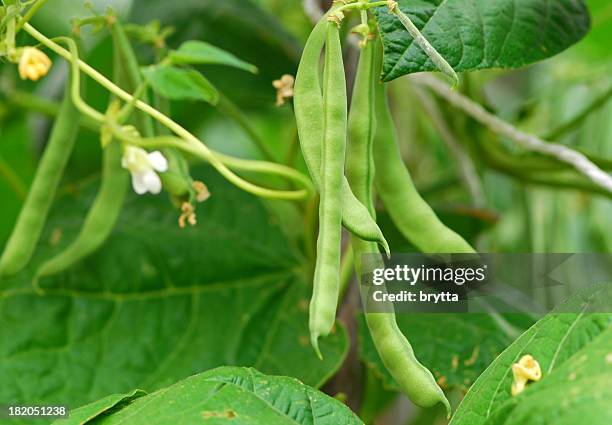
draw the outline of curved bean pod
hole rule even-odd
[[[26,266],[32,257],[48,215],[53,200],[74,146],[78,132],[79,120],[74,118],[79,114],[72,102],[69,89],[69,83],[67,83],[67,90],[61,107],[52,130],[47,146],[38,166],[31,188],[0,260],[0,278],[16,274]]]
[[[374,343],[384,365],[399,386],[402,392],[408,396],[412,402],[421,407],[432,407],[440,403],[444,404],[450,417],[450,405],[431,372],[418,361],[410,344],[397,325],[394,313],[367,313],[366,322]]]
[[[362,51],[351,105],[349,155],[348,168],[349,180],[359,199],[367,205],[373,217],[375,217],[373,194],[374,167],[373,160],[373,143],[380,143],[380,138],[389,136],[388,122],[384,117],[380,123],[378,117],[389,113],[385,98],[384,85],[375,81],[382,59],[380,42],[368,42]],[[450,404],[430,371],[418,361],[410,344],[397,325],[394,313],[366,313],[366,322],[377,350],[385,366],[404,393],[416,404],[423,407],[431,407],[443,402],[450,414]],[[376,252],[376,246],[370,242],[353,240],[356,258],[355,262],[358,276],[361,277],[361,255]],[[386,309],[394,311],[391,303]],[[380,164],[383,171],[386,164]]]
[[[122,208],[129,186],[129,173],[121,167],[121,160],[122,154],[120,144],[112,142],[104,150],[102,183],[94,202],[76,239],[64,250],[56,256],[42,264],[37,273],[37,279],[59,273],[65,270],[94,252],[105,242],[112,231]]]
[[[317,24],[313,30],[305,46],[296,77],[294,102],[296,120],[302,153],[316,188],[320,187],[321,161],[321,141],[323,140],[324,114],[323,98],[321,89],[319,67],[321,52],[325,43],[327,19],[325,15]],[[343,178],[341,182],[341,199],[343,206],[343,225],[348,231],[362,239],[379,243],[388,254],[390,248],[381,231],[364,206],[357,199],[351,190],[347,180]]]
[[[410,175],[401,157],[397,141],[396,131],[388,105],[386,91],[382,88],[378,88],[376,96],[376,106],[378,127],[374,147],[374,159],[378,172],[375,179],[377,191],[393,221],[404,237],[424,253],[474,253],[475,251],[462,237],[442,223],[432,209],[423,199],[417,191]]]
[[[324,85],[324,134],[322,163],[320,181],[319,232],[317,243],[317,257],[314,274],[313,293],[310,305],[310,319],[309,324],[312,345],[319,356],[321,355],[318,345],[318,337],[329,335],[335,322],[337,302],[339,294],[339,276],[341,252],[342,215],[341,190],[344,173],[345,155],[347,131],[347,99],[345,73],[338,25],[330,21],[327,25],[327,38],[325,54]]]

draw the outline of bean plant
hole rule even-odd
[[[611,424],[612,313],[585,314],[592,301],[603,298],[601,286],[586,289],[543,317],[487,310],[487,314],[410,314],[363,310],[359,299],[366,257],[382,265],[392,253],[473,254],[480,252],[546,252],[611,250],[609,200],[612,196],[609,57],[610,9],[604,0],[472,0],[339,0],[335,1],[209,0],[198,2],[126,1],[3,0],[0,9],[0,191],[2,198],[0,286],[0,420],[8,423],[107,424],[449,424],[454,425]]]

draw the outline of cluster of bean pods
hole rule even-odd
[[[461,237],[442,223],[416,190],[399,152],[396,133],[387,98],[386,88],[379,79],[382,62],[382,47],[373,25],[368,24],[369,34],[364,34],[349,114],[347,106],[346,82],[339,28],[341,19],[335,7],[331,9],[315,26],[304,49],[295,84],[295,110],[301,147],[312,178],[320,193],[319,230],[310,313],[310,328],[312,345],[320,357],[318,338],[329,334],[334,326],[339,293],[342,224],[352,235],[352,244],[358,277],[362,254],[380,254],[379,245],[388,253],[388,246],[376,222],[374,188],[401,233],[420,250],[427,253],[474,253],[473,248]],[[442,402],[450,412],[449,403],[430,371],[418,361],[408,340],[398,327],[393,313],[366,313],[366,322],[381,359],[401,389],[417,405],[428,408]],[[320,57],[324,49],[323,87],[320,82]]]

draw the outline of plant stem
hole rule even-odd
[[[15,193],[20,200],[24,200],[27,195],[27,187],[20,177],[10,165],[4,158],[0,157],[0,176]]]
[[[543,138],[549,140],[555,140],[570,131],[578,127],[585,119],[591,115],[591,113],[599,109],[605,105],[612,96],[612,85],[607,91],[603,93],[595,99],[576,116],[565,123],[547,133]]]
[[[16,28],[16,32],[18,32],[22,29],[25,24],[29,22],[32,18],[38,11],[47,1],[48,0],[38,0],[31,6],[23,17],[17,24]]]
[[[444,74],[450,78],[453,82],[453,87],[456,87],[458,83],[458,77],[451,65],[446,60],[429,42],[412,22],[408,16],[401,11],[399,5],[395,5],[391,10],[392,13],[397,16],[397,17],[409,33],[417,44],[426,54],[437,68]]]
[[[280,176],[293,181],[297,181],[304,189],[293,191],[285,191],[264,189],[242,180],[242,185],[250,185],[251,191],[257,191],[257,195],[263,197],[276,199],[295,200],[306,198],[314,193],[314,189],[309,179],[301,173],[292,168],[279,164],[235,158],[209,149],[211,156],[221,163],[228,171],[231,169],[235,170],[260,173]],[[202,150],[198,149],[197,145],[187,144],[180,139],[172,136],[163,136],[144,139],[142,138],[135,138],[128,136],[117,127],[113,127],[114,135],[119,141],[132,145],[150,149],[159,148],[165,148],[169,147],[178,149],[190,154],[208,161],[208,157],[204,156]],[[239,178],[232,173],[231,175]]]
[[[474,164],[469,156],[460,144],[445,120],[434,99],[420,88],[416,88],[415,92],[432,123],[450,152],[455,159],[459,169],[459,174],[464,184],[469,191],[472,201],[475,206],[482,206],[486,204],[486,200],[479,175]]]
[[[612,176],[601,169],[581,153],[562,145],[545,141],[533,135],[525,133],[508,123],[488,112],[479,104],[464,96],[451,90],[447,85],[431,75],[423,75],[418,77],[413,77],[413,80],[428,87],[447,101],[496,133],[506,137],[522,147],[528,150],[552,157],[573,167],[597,185],[612,193]]]

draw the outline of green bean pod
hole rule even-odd
[[[120,73],[126,89],[132,92],[136,90],[143,82],[139,64],[132,46],[128,38],[122,25],[119,21],[114,21],[110,28],[114,49],[114,59],[116,68],[115,73]],[[147,114],[137,109],[133,114],[136,127],[140,130],[145,137],[154,137],[154,126],[153,119]],[[142,97],[143,102],[150,103],[146,93]]]
[[[79,120],[74,118],[79,115],[71,100],[68,82],[66,94],[55,122],[47,146],[38,166],[31,188],[0,260],[0,277],[11,276],[21,271],[29,262],[36,248],[59,184],[73,149],[78,132]]]
[[[378,127],[374,147],[374,159],[378,172],[375,179],[376,188],[386,210],[403,236],[424,253],[475,253],[474,249],[462,237],[442,223],[430,206],[425,202],[416,189],[410,174],[401,157],[398,145],[396,132],[388,104],[386,91],[380,87],[376,92],[376,106]]]
[[[374,174],[373,145],[377,122],[374,107],[375,100],[374,95],[374,86],[376,77],[375,52],[375,43],[370,39],[361,49],[359,61],[352,95],[352,99],[348,121],[348,143],[346,173],[351,188],[356,197],[368,210],[371,217],[375,218],[373,195],[373,188]]]
[[[324,16],[313,29],[304,49],[296,77],[294,103],[296,120],[302,153],[316,188],[320,188],[321,162],[321,143],[323,139],[324,117],[324,108],[320,80],[319,63],[326,37],[327,16]],[[343,178],[341,184],[341,198],[343,206],[343,225],[348,231],[362,239],[379,243],[388,254],[390,248],[381,231],[364,206],[357,199],[351,190],[347,180]]]
[[[324,83],[324,137],[320,185],[319,232],[317,243],[317,257],[314,274],[313,294],[310,306],[310,328],[312,345],[319,356],[318,337],[329,335],[335,322],[337,302],[339,294],[339,276],[341,253],[342,213],[341,185],[344,174],[345,156],[347,132],[347,100],[345,75],[339,29],[336,23],[330,21],[327,25],[327,39],[325,53]]]
[[[401,391],[409,397],[412,402],[419,406],[427,408],[435,406],[439,403],[443,403],[450,417],[450,404],[430,371],[418,361],[410,344],[397,325],[394,313],[366,313],[366,322],[374,343],[384,365],[398,385]]]
[[[107,240],[114,226],[121,211],[129,186],[129,173],[121,167],[122,150],[120,144],[113,142],[104,149],[103,162],[102,183],[94,202],[76,239],[64,250],[54,257],[42,264],[37,273],[37,279],[56,274],[62,272],[94,252]]]
[[[375,168],[373,157],[373,145],[389,130],[384,128],[385,122],[379,123],[378,116],[382,114],[378,109],[387,105],[377,102],[378,92],[384,93],[384,85],[375,81],[382,61],[382,47],[378,40],[369,42],[363,47],[356,78],[349,120],[349,142],[347,171],[351,185],[360,201],[364,203],[375,219],[373,187]],[[389,313],[366,313],[366,322],[377,350],[385,366],[404,393],[416,404],[422,407],[432,407],[442,402],[450,413],[450,404],[429,370],[418,361],[410,344],[397,325],[392,304],[388,304]],[[376,253],[376,245],[370,242],[353,239],[357,274],[361,278],[361,255]],[[379,262],[383,264],[382,257]]]

